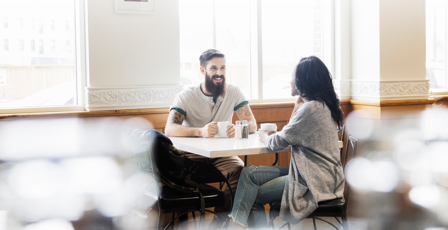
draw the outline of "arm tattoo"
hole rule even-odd
[[[178,112],[179,111],[172,110],[170,114],[168,119],[171,124],[177,124],[181,125],[185,117],[182,113]]]
[[[247,104],[245,105],[236,111],[237,115],[242,115],[244,114],[245,116],[249,116],[253,115],[251,114],[249,106]]]

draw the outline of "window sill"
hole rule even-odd
[[[30,108],[14,108],[0,109],[0,116],[7,116],[23,114],[42,114],[51,113],[49,114],[56,113],[65,113],[78,112],[82,112],[86,111],[84,107],[82,106],[69,106],[65,107],[50,107]]]

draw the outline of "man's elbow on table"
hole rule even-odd
[[[176,127],[173,127],[176,125],[169,124],[171,125],[166,125],[165,130],[165,135],[169,137],[172,137],[176,135],[177,131],[176,132]]]

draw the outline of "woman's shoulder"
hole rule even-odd
[[[315,112],[321,112],[329,110],[325,103],[320,101],[315,100],[304,103],[308,105],[305,108],[310,111]]]
[[[309,116],[312,117],[321,116],[329,112],[329,110],[325,103],[318,101],[312,100],[314,101],[310,101],[306,102],[302,105],[300,107],[296,112],[293,117],[293,118],[300,119],[298,118],[303,119]]]

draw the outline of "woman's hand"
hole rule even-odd
[[[260,129],[259,132],[259,137],[261,142],[265,144],[266,144],[267,136],[268,138],[268,133],[265,131]]]
[[[298,96],[295,102],[294,108],[290,119],[292,119],[292,118],[295,113],[299,108],[299,107],[305,103],[305,102],[301,96]]]

